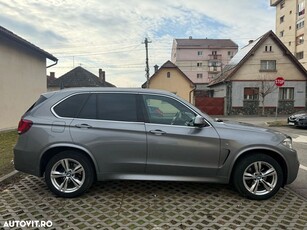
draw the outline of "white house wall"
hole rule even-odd
[[[235,107],[243,107],[244,95],[244,88],[247,87],[260,87],[261,82],[247,81],[235,81],[233,82],[232,83],[232,106]],[[305,107],[306,95],[306,82],[300,81],[286,81],[285,85],[282,87],[294,87],[294,107]],[[265,107],[274,107],[277,105],[278,95],[278,90],[280,89],[276,89],[275,91],[270,94],[267,95],[265,99]],[[261,96],[259,99],[261,100]]]
[[[46,58],[26,50],[24,48],[14,45],[10,42],[0,39],[0,105],[1,111],[0,130],[12,128],[16,128],[20,119],[23,114],[38,98],[40,94],[47,91],[46,80]]]

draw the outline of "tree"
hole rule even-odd
[[[266,115],[265,114],[265,104],[264,106],[265,101],[265,97],[277,89],[277,86],[275,84],[274,78],[264,75],[260,77],[261,79],[259,87],[259,94],[261,98],[262,112],[262,116]]]

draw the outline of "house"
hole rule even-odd
[[[46,82],[46,59],[53,61],[55,66],[58,60],[58,59],[49,53],[36,46],[10,31],[5,28],[0,26],[0,105],[1,111],[0,130],[16,128],[20,119],[23,114],[38,98],[40,94],[47,91]]]
[[[195,86],[191,80],[174,64],[170,61],[168,59],[168,61],[164,63],[161,67],[155,66],[155,72],[149,79],[149,88],[152,89],[160,89],[169,91],[192,103],[194,102],[194,97],[193,99],[194,94],[193,92],[195,88]],[[146,81],[142,86],[142,88],[146,88]]]
[[[307,2],[307,0],[270,0],[270,5],[276,8],[276,18],[275,22],[276,24],[275,28],[276,33],[279,38],[290,51],[300,62],[307,69],[307,47],[305,42],[304,44],[304,35],[306,32],[305,22],[307,19],[307,14],[305,13],[305,9]]]
[[[225,112],[228,114],[260,114],[262,111],[262,93],[268,90],[268,94],[264,98],[264,106],[266,114],[274,114],[277,106],[279,114],[287,114],[297,110],[305,109],[306,103],[306,87],[307,73],[305,69],[300,63],[273,32],[270,31],[265,34],[241,49],[233,58],[230,63],[226,66],[216,79],[210,82],[209,86],[213,91],[213,97],[221,98],[225,98]],[[281,77],[285,79],[285,84],[281,87],[274,86],[276,77]]]
[[[173,40],[171,61],[181,69],[185,74],[196,86],[196,90],[201,90],[205,89],[209,82],[221,71],[222,67],[226,65],[236,53],[238,50],[238,45],[229,39],[195,39],[189,36],[189,39],[175,39]]]
[[[105,73],[106,72],[101,70],[103,69],[99,69],[99,77],[98,77],[92,73],[80,66],[79,66],[64,74],[60,78],[55,78],[54,73],[50,72],[50,76],[47,76],[48,86],[48,91],[52,91],[61,89],[65,88],[78,87],[115,87],[114,85],[106,81]]]

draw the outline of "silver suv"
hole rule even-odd
[[[283,186],[294,181],[298,172],[299,164],[296,151],[292,147],[292,141],[290,137],[269,129],[236,123],[232,123],[214,120],[191,105],[173,94],[162,91],[143,89],[87,88],[77,88],[43,94],[33,106],[23,116],[18,127],[19,138],[14,150],[14,162],[17,170],[40,177],[44,176],[46,183],[52,192],[59,196],[66,197],[74,197],[80,195],[90,188],[94,181],[120,179],[211,182],[220,183],[232,183],[239,193],[249,198],[258,200],[270,198]]]

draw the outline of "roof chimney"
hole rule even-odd
[[[55,72],[50,72],[50,77],[51,79],[55,79]]]
[[[99,69],[99,78],[100,82],[104,84],[105,82],[105,71],[102,71],[102,69]]]
[[[249,44],[253,43],[254,40],[249,40]]]
[[[155,73],[158,71],[159,67],[157,64],[154,66],[154,69]]]

